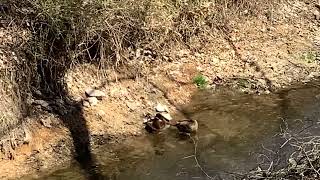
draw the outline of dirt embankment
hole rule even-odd
[[[113,142],[118,142],[122,139],[141,135],[144,131],[142,122],[142,118],[145,113],[152,111],[158,102],[165,104],[174,112],[189,100],[191,96],[197,89],[193,79],[201,73],[208,83],[208,88],[216,89],[220,86],[229,86],[247,93],[268,93],[297,82],[313,80],[312,78],[320,76],[319,70],[320,56],[320,22],[319,18],[320,8],[313,3],[307,3],[300,1],[294,1],[290,4],[282,4],[270,14],[229,20],[229,29],[216,29],[207,34],[205,41],[194,41],[194,49],[181,44],[169,50],[164,54],[154,56],[157,52],[152,50],[140,48],[128,50],[128,62],[125,69],[115,70],[111,67],[101,70],[93,63],[87,63],[75,64],[65,73],[63,78],[70,103],[58,98],[38,101],[36,92],[29,98],[12,96],[15,91],[15,84],[10,85],[10,78],[0,78],[0,119],[2,124],[3,132],[7,131],[0,141],[0,149],[2,153],[0,163],[0,178],[16,178],[31,173],[49,170],[71,161],[73,153],[78,153],[75,136],[87,136],[87,141],[83,147],[93,150],[101,144]],[[10,62],[25,58],[22,51],[19,55],[11,48],[11,44],[19,42],[27,42],[32,33],[17,25],[8,27],[1,27],[0,32],[0,67],[4,77],[6,71],[10,70]],[[83,107],[85,98],[84,90],[89,87],[96,88],[103,92],[107,95],[94,105],[87,104]],[[29,100],[28,104],[32,106],[29,113],[21,124],[20,119],[26,115],[18,113],[26,110],[21,106],[15,106],[13,97],[22,100]],[[77,104],[76,110],[60,104],[70,104]],[[78,130],[77,126],[88,128],[84,130]],[[38,96],[43,96],[42,92],[38,92]],[[67,118],[72,114],[74,119]],[[31,69],[25,71],[37,71]]]

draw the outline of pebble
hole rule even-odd
[[[42,125],[48,128],[49,128],[53,127],[51,125],[52,122],[50,118],[48,117],[49,118],[42,119],[40,120]]]
[[[94,89],[90,88],[89,88],[85,90],[85,94],[89,97],[93,97],[100,98],[107,96],[106,95],[105,93],[99,90]]]
[[[126,104],[128,108],[132,111],[135,111],[138,107],[138,105],[136,103],[132,102],[127,102]]]
[[[94,106],[98,104],[98,99],[95,97],[90,97],[89,96],[88,101],[92,107],[93,106]]]
[[[87,101],[83,101],[83,106],[86,107],[90,107],[90,103]]]

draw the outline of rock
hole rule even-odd
[[[97,115],[101,116],[101,117],[105,115],[106,114],[103,110],[99,110],[97,113]]]
[[[90,104],[92,106],[94,106],[98,104],[98,99],[95,97],[88,97],[87,100]]]
[[[168,108],[166,107],[168,106],[163,105],[159,103],[158,103],[156,107],[155,108],[157,112],[169,112]]]
[[[23,144],[29,144],[31,142],[32,138],[31,132],[25,127],[23,128],[24,130],[24,135]]]
[[[40,120],[41,124],[46,127],[49,128],[53,127],[52,126],[51,123],[52,123],[51,119],[48,117],[49,118],[41,119]]]
[[[320,75],[320,73],[315,72],[311,72],[305,79],[305,81],[309,81],[315,78],[318,78]]]
[[[169,61],[169,57],[168,56],[164,56],[162,57],[164,61]]]
[[[289,158],[288,162],[289,164],[290,169],[291,168],[295,168],[297,165],[297,163],[295,159],[291,158]]]
[[[100,98],[107,96],[106,95],[105,93],[99,90],[94,89],[90,88],[89,88],[85,90],[85,94],[89,97],[93,97]]]
[[[48,108],[49,107],[49,103],[43,100],[35,100],[34,99],[33,104],[39,105],[45,108]]]
[[[90,107],[90,103],[87,101],[83,101],[83,106],[86,107]]]
[[[132,102],[127,102],[126,104],[128,108],[132,111],[135,111],[138,107],[138,105],[136,103]]]
[[[319,11],[314,11],[313,13],[316,20],[320,20],[320,15]]]
[[[171,121],[173,119],[169,113],[165,112],[160,112],[162,113],[159,113],[162,117],[168,121]]]
[[[82,97],[79,96],[75,98],[74,101],[79,102],[80,102],[82,101]]]
[[[137,49],[135,54],[136,58],[139,58],[141,55],[142,49],[139,48]]]

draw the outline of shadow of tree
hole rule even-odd
[[[86,121],[83,114],[83,110],[82,103],[76,102],[72,102],[72,105],[67,105],[63,108],[70,109],[66,114],[57,113],[64,124],[69,130],[72,136],[75,153],[74,157],[79,164],[81,168],[85,171],[85,175],[87,179],[107,179],[101,173],[91,151],[90,138],[90,133],[87,126]],[[57,109],[56,112],[62,112]]]
[[[58,37],[53,37],[55,32],[50,32],[46,44],[42,47],[48,58],[36,57],[32,50],[39,47],[32,47],[29,50],[21,49],[21,44],[15,44],[10,47],[12,51],[22,51],[26,56],[25,62],[17,62],[16,69],[12,72],[15,76],[14,80],[17,85],[17,96],[21,96],[21,104],[25,118],[32,114],[30,111],[33,107],[26,102],[31,93],[32,99],[41,100],[49,104],[46,108],[46,110],[55,115],[57,115],[62,122],[69,130],[73,141],[74,151],[74,158],[84,171],[86,179],[109,179],[103,175],[91,151],[92,149],[90,143],[90,133],[84,115],[82,102],[74,101],[67,90],[64,80],[66,72],[70,70],[72,61],[67,59],[65,50],[66,50],[63,34]],[[24,7],[29,4],[8,1],[3,3],[0,3],[1,17],[8,21],[1,22],[1,27],[10,28],[15,25],[20,27],[28,21],[20,13],[21,9],[30,7]],[[32,27],[28,28],[33,28],[31,40],[28,43],[29,47],[35,45],[33,41],[37,38],[37,33],[41,33],[41,28],[51,31],[49,26],[45,27],[44,22],[33,22]],[[32,16],[28,18],[34,18]]]

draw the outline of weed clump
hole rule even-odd
[[[198,88],[203,89],[205,89],[207,87],[208,83],[206,79],[203,75],[199,74],[193,79],[194,84],[196,84]]]
[[[309,51],[304,53],[303,53],[301,57],[301,59],[307,62],[308,63],[312,63],[316,61],[317,57],[317,52]]]

